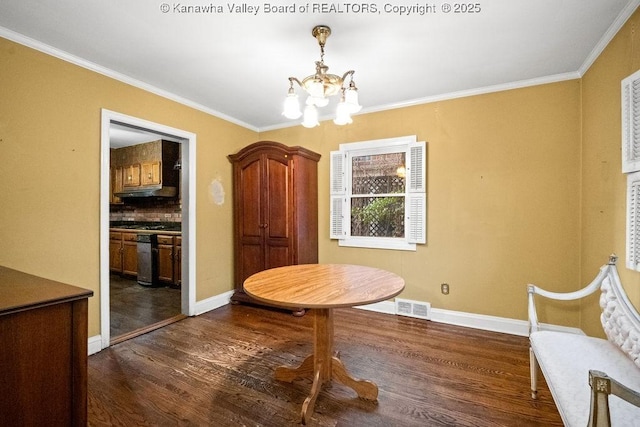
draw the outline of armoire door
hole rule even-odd
[[[264,200],[264,238],[265,262],[263,270],[288,265],[292,264],[291,249],[291,219],[292,211],[290,201],[290,170],[287,157],[282,155],[274,154],[267,154],[265,161],[266,191],[263,192]]]
[[[264,270],[265,260],[263,232],[264,234],[263,205],[265,200],[263,188],[264,178],[261,156],[253,156],[242,162],[236,170],[236,190],[239,196],[235,201],[236,207],[236,228],[237,234],[236,261],[237,277],[241,279],[241,283],[252,274]]]

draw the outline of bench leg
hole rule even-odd
[[[537,378],[539,369],[537,360],[534,353],[532,348],[530,347],[529,351],[530,355],[530,367],[531,389],[531,393],[532,399],[537,399]]]
[[[588,427],[611,427],[611,421],[608,398],[611,393],[612,382],[606,374],[600,371],[590,370],[589,373],[589,384],[591,388],[590,415],[589,416]]]

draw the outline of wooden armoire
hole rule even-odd
[[[229,156],[233,170],[234,243],[235,289],[230,301],[259,304],[243,291],[243,282],[253,274],[266,269],[289,265],[318,263],[318,211],[317,164],[321,155],[301,147],[290,147],[274,141],[261,141],[252,144]]]

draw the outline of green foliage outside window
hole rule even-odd
[[[378,197],[374,198],[360,198],[361,203],[356,203],[356,198],[351,201],[362,206],[352,206],[351,214],[352,216],[352,235],[356,236],[377,237],[404,237],[404,197]]]

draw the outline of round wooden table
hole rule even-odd
[[[298,368],[280,366],[275,370],[275,379],[292,383],[296,378],[311,377],[313,381],[310,395],[306,399],[302,408],[302,423],[306,424],[312,414],[316,399],[322,386],[334,379],[354,389],[360,398],[376,401],[378,394],[378,386],[370,381],[357,379],[348,374],[339,356],[333,352],[333,308],[350,307],[369,304],[389,299],[399,294],[404,288],[404,279],[390,272],[376,268],[353,265],[330,264],[303,264],[276,268],[262,271],[251,276],[244,282],[244,291],[257,300],[285,308],[307,308],[314,317],[314,352],[306,358]]]

